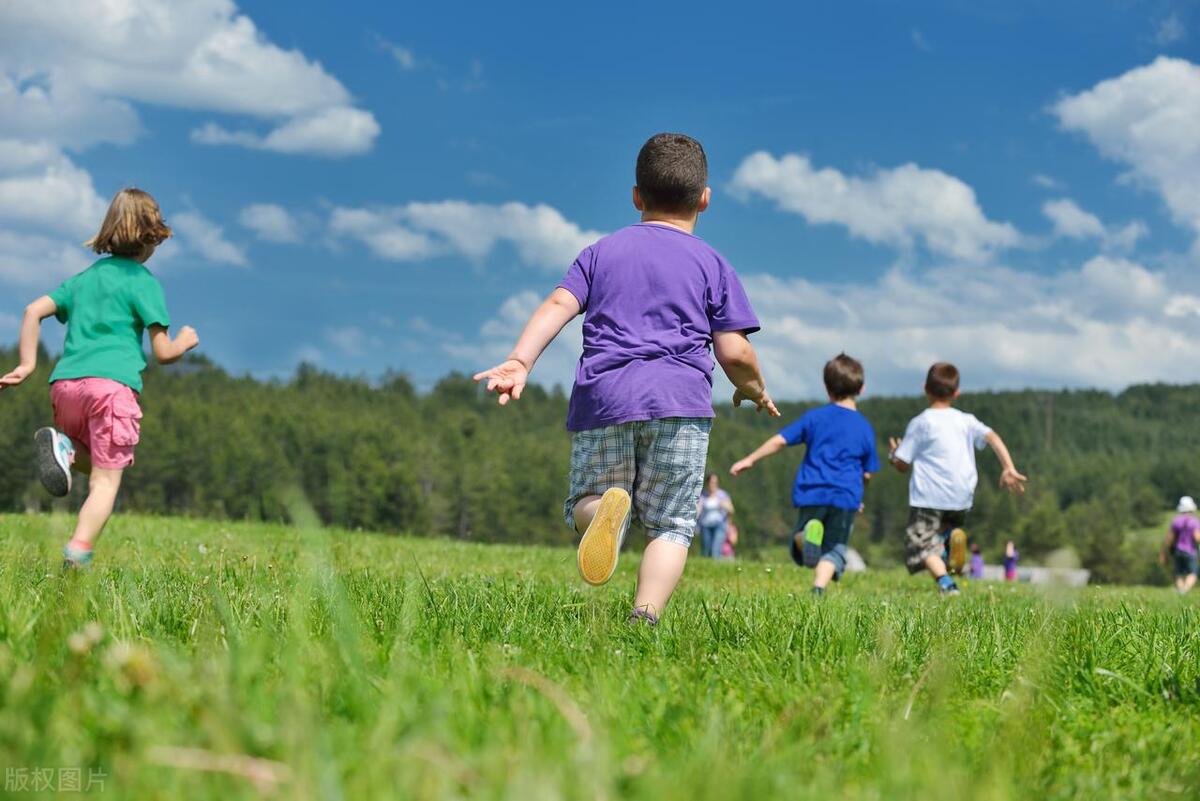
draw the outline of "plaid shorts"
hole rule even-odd
[[[661,538],[689,548],[696,526],[698,499],[703,485],[712,420],[708,418],[675,417],[625,423],[573,433],[569,494],[564,505],[564,516],[568,526],[574,529],[573,510],[581,498],[603,494],[608,488],[619,487],[631,493],[633,504],[633,517],[639,520],[651,539]]]
[[[946,546],[946,535],[953,529],[964,525],[968,510],[940,510],[912,507],[906,534],[906,565],[911,575],[925,570],[925,560],[930,556],[943,556]]]

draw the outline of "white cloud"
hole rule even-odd
[[[959,179],[938,170],[922,168],[912,163],[889,169],[880,169],[864,177],[848,176],[833,168],[815,169],[807,157],[791,153],[777,158],[766,152],[757,152],[746,158],[736,170],[731,189],[743,197],[756,194],[775,202],[779,209],[802,215],[810,224],[843,224],[852,235],[873,243],[911,250],[919,240],[932,252],[960,259],[981,260],[998,250],[1020,244],[1021,236],[1011,224],[989,221],[980,208],[971,187]]]
[[[1149,65],[1133,69],[1116,78],[1103,81],[1088,90],[1062,99],[1052,109],[1065,129],[1083,133],[1104,156],[1127,166],[1129,170],[1126,177],[1159,193],[1176,223],[1200,235],[1200,139],[1194,133],[1200,129],[1200,67],[1185,60],[1160,57]]]
[[[1053,223],[1055,235],[1073,239],[1099,239],[1106,249],[1130,251],[1142,237],[1146,236],[1149,232],[1145,224],[1138,219],[1118,228],[1110,228],[1104,225],[1097,216],[1082,209],[1072,199],[1062,198],[1045,202],[1042,207],[1043,214]]]
[[[48,144],[0,139],[0,223],[34,227],[63,233],[69,236],[83,236],[97,229],[107,206],[95,191],[90,175]]]
[[[1063,185],[1059,180],[1044,174],[1038,173],[1033,175],[1031,179],[1034,184],[1044,189],[1061,189]]]
[[[196,211],[187,211],[174,215],[171,219],[171,224],[189,248],[208,261],[240,267],[247,267],[249,262],[242,248],[226,239],[223,228]]]
[[[1155,32],[1154,41],[1161,46],[1168,46],[1184,39],[1187,33],[1184,24],[1177,13],[1171,13],[1160,22]]]
[[[751,337],[759,353],[769,388],[777,398],[822,398],[821,369],[826,360],[843,350],[864,361],[870,394],[917,394],[928,366],[936,360],[952,360],[963,370],[965,389],[1083,386],[1116,389],[1141,381],[1200,381],[1200,364],[1194,360],[1194,342],[1200,334],[1200,298],[1180,288],[1187,279],[1151,271],[1133,261],[1102,255],[1057,276],[973,263],[916,271],[895,268],[869,284],[845,284],[781,278],[765,274],[743,275],[743,280],[764,329]],[[542,296],[523,291],[508,298],[472,339],[442,347],[464,369],[481,369],[503,359]],[[582,345],[578,318],[547,352],[532,375],[540,384],[570,386]],[[719,403],[727,400],[731,391],[718,370],[714,393]]]
[[[338,80],[298,50],[285,50],[270,42],[231,0],[197,0],[187,3],[171,3],[166,0],[107,0],[92,13],[82,13],[73,0],[40,0],[36,3],[6,3],[0,6],[0,135],[49,140],[77,148],[99,142],[128,143],[141,128],[132,102],[249,116],[276,124],[270,133],[228,137],[225,141],[291,153],[302,152],[336,156],[363,152],[379,132],[371,113],[355,108],[353,98]],[[214,141],[215,124],[201,129],[200,141]],[[340,124],[351,129],[345,138],[336,138],[332,129]]]
[[[58,282],[87,267],[94,257],[88,250],[61,237],[51,237],[36,233],[19,232],[0,228],[0,281],[29,288],[38,288],[42,292],[50,291]]]
[[[335,235],[360,240],[378,257],[398,261],[416,261],[440,255],[461,255],[474,260],[482,259],[500,243],[512,244],[523,263],[562,271],[580,251],[600,237],[600,232],[581,228],[552,207],[542,204],[532,206],[516,202],[495,205],[449,200],[429,203],[414,203],[377,209],[335,208],[331,214],[330,229]]]
[[[238,216],[241,225],[253,231],[262,240],[275,243],[295,244],[301,241],[300,225],[297,219],[283,207],[275,204],[259,203],[244,207]]]

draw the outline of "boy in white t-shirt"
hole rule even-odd
[[[906,533],[906,565],[912,574],[928,569],[943,594],[958,594],[957,585],[949,574],[944,556],[952,529],[962,543],[957,543],[965,558],[965,536],[960,529],[972,504],[978,478],[974,450],[991,446],[1003,467],[999,485],[1010,492],[1023,493],[1026,477],[1018,472],[1002,439],[974,416],[952,408],[959,395],[959,372],[953,364],[938,362],[931,367],[926,378],[925,391],[930,403],[929,408],[910,421],[902,440],[890,438],[891,452],[889,460],[902,474],[911,471],[910,490],[910,518]]]

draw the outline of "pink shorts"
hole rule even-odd
[[[104,469],[120,469],[133,465],[135,446],[139,443],[142,413],[135,392],[125,385],[109,379],[95,377],[55,381],[50,388],[56,428],[71,438],[76,448],[89,452],[92,465]]]

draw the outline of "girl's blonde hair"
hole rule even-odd
[[[165,224],[158,204],[150,194],[137,188],[126,188],[117,192],[113,199],[97,234],[84,244],[98,254],[109,253],[116,256],[137,257],[149,246],[156,246],[173,235],[171,229]]]

